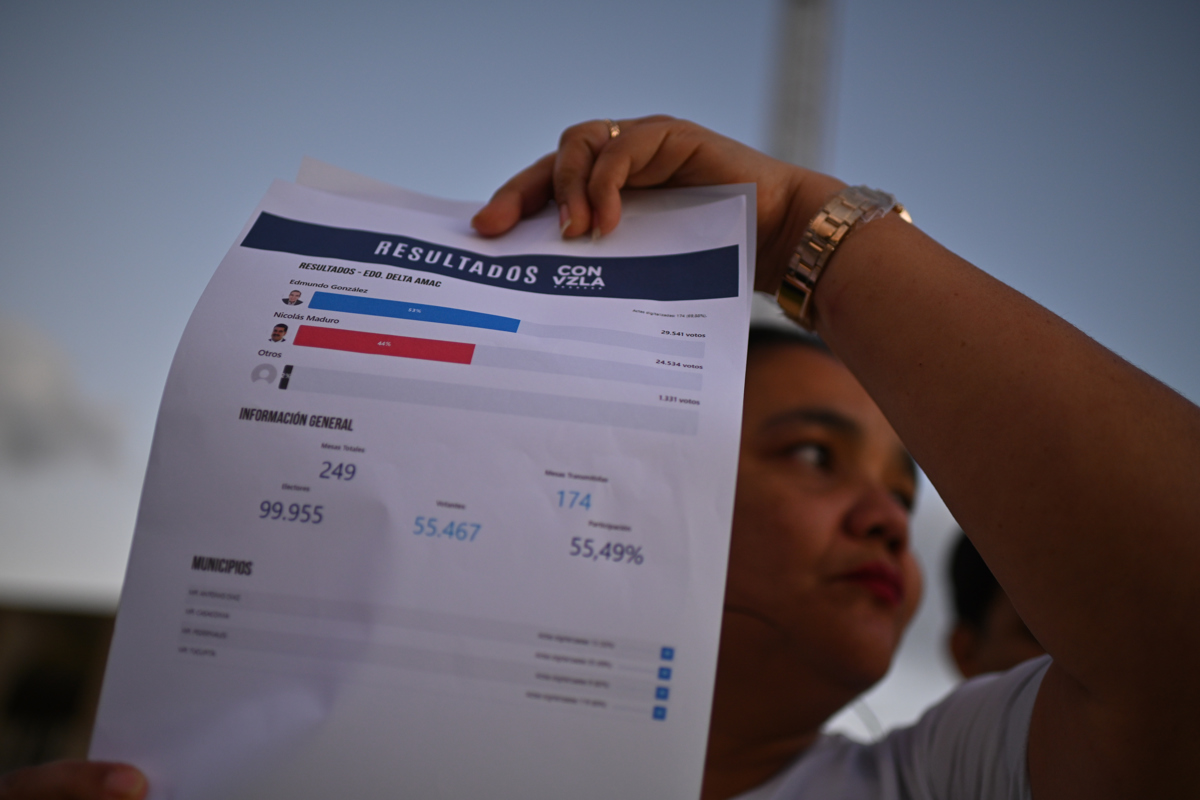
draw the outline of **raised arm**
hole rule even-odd
[[[1006,589],[1032,631],[1056,660],[1038,696],[1030,738],[1030,767],[1035,797],[1194,797],[1200,739],[1200,625],[1193,610],[1200,600],[1200,410],[1046,310],[954,255],[915,228],[891,215],[856,229],[837,250],[815,293],[817,329],[881,407]],[[759,242],[757,289],[774,292],[808,221],[843,184],[827,176],[784,164],[696,126],[667,118],[621,121],[622,133],[613,139],[605,122],[584,123],[564,132],[559,149],[502,187],[474,221],[481,234],[497,235],[552,198],[558,202],[566,236],[612,231],[620,217],[619,188],[747,182],[758,184]]]
[[[1030,735],[1030,765],[1035,797],[1194,797],[1197,783],[1194,767],[1200,752],[1196,714],[1200,709],[1200,588],[1200,410],[1043,308],[945,250],[894,217],[870,224],[846,239],[815,295],[820,332],[878,403],[1008,592],[1023,619],[1056,661],[1040,691]]]

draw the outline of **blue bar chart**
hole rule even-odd
[[[704,341],[667,339],[650,335],[626,331],[579,326],[551,325],[464,309],[318,291],[313,296],[309,304],[310,309],[426,322],[515,333],[538,338],[558,339],[608,345],[669,355],[696,358],[704,357]]]

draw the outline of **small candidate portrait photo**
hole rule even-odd
[[[277,324],[274,327],[270,337],[270,342],[281,343],[287,342],[285,337],[289,327],[285,324]]]
[[[292,290],[287,297],[282,299],[282,303],[292,306],[302,305],[301,294],[300,290]]]

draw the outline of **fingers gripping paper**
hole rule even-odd
[[[741,190],[629,197],[622,227],[601,242],[561,242],[552,213],[529,220],[501,240],[482,240],[465,223],[470,207],[423,197],[307,162],[308,186],[276,182],[220,265],[187,324],[163,396],[91,756],[133,762],[148,773],[153,798],[483,797],[695,797],[699,793],[730,531],[750,298],[753,194]]]

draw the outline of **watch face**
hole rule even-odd
[[[790,279],[790,275],[784,279],[776,296],[776,299],[781,308],[788,317],[805,329],[811,331],[813,330],[813,322],[810,312],[811,290],[806,287],[798,287]]]

